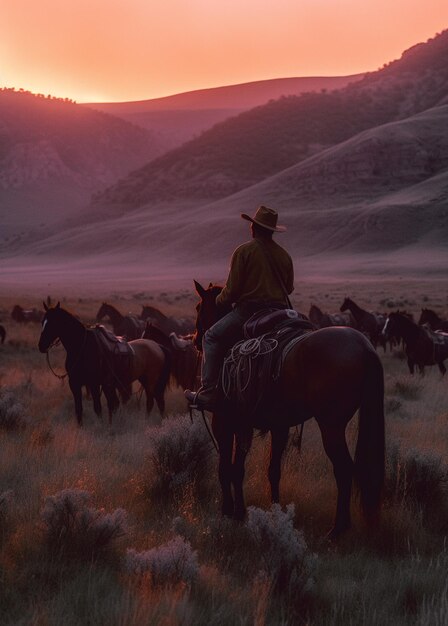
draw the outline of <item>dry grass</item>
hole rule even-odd
[[[215,454],[211,447],[199,466],[194,464],[200,449],[189,424],[182,395],[177,389],[168,393],[167,404],[174,433],[170,442],[170,419],[161,425],[156,410],[148,421],[135,398],[117,413],[112,428],[97,419],[87,401],[84,430],[76,428],[70,391],[48,372],[44,357],[36,349],[40,326],[19,326],[5,321],[9,338],[1,349],[0,386],[9,388],[22,405],[28,421],[23,429],[0,429],[0,623],[5,624],[212,624],[408,624],[435,625],[448,622],[448,591],[445,574],[448,563],[446,545],[448,504],[446,451],[448,442],[448,386],[433,367],[424,378],[409,376],[405,362],[381,352],[386,374],[387,487],[382,526],[375,535],[366,535],[353,502],[354,528],[336,547],[322,539],[331,524],[336,496],[331,466],[322,448],[318,428],[312,420],[305,425],[303,449],[300,455],[291,441],[285,457],[281,487],[283,504],[295,503],[294,529],[301,532],[311,554],[316,554],[311,584],[304,595],[290,587],[279,590],[263,572],[264,564],[246,526],[221,519]],[[91,498],[90,506],[106,515],[118,509],[126,510],[128,525],[126,534],[117,538],[109,561],[92,556],[87,563],[49,558],[41,513],[47,499],[66,489],[87,491]],[[194,577],[154,586],[149,575],[136,577],[125,568],[126,550],[155,557],[160,546],[170,546],[177,536],[190,545],[198,561]],[[269,511],[270,501],[266,474],[269,452],[269,437],[257,437],[247,462],[246,485],[247,505]],[[335,310],[347,287],[339,285],[327,293],[315,287],[300,295],[303,311],[311,301],[328,303],[327,310]],[[177,300],[169,295],[147,301],[171,315],[184,315],[193,309],[194,296]],[[93,317],[101,299],[90,299],[67,302],[67,306],[87,320]],[[379,308],[381,289],[379,285],[360,293],[367,308]],[[429,288],[395,295],[416,301],[412,312],[417,312]],[[136,310],[140,299],[125,295],[123,309]],[[357,431],[355,419],[347,428],[352,452]],[[168,492],[161,488],[161,471],[171,472]],[[12,302],[0,298],[0,307],[6,312]]]

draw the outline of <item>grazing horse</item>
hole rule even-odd
[[[406,314],[399,312],[394,312],[389,315],[383,330],[384,336],[396,336],[404,341],[408,365],[410,373],[414,374],[415,365],[417,365],[421,374],[424,374],[424,366],[437,364],[443,376],[447,370],[443,362],[448,358],[448,334],[437,332],[433,332],[418,325],[409,318]]]
[[[316,328],[321,328],[333,326],[349,326],[355,328],[356,324],[352,314],[348,311],[343,313],[337,313],[331,314],[327,313],[323,313],[321,309],[312,303],[308,316],[310,320]]]
[[[173,340],[158,327],[147,321],[142,338],[150,339],[161,345],[170,352],[171,358],[171,371],[172,377],[178,386],[184,389],[193,389],[197,388],[196,380],[199,364],[200,354],[196,349],[191,339],[187,340],[181,339],[182,347],[178,345],[180,342],[177,336]]]
[[[363,334],[349,327],[331,327],[310,332],[290,349],[284,361],[274,388],[270,388],[262,408],[263,416],[245,413],[241,406],[222,402],[213,414],[212,427],[219,449],[219,478],[223,496],[222,513],[240,519],[244,518],[245,508],[243,489],[245,459],[251,445],[254,428],[260,427],[271,432],[271,459],[268,473],[273,503],[279,501],[279,484],[281,473],[281,459],[286,446],[290,427],[314,417],[319,425],[324,448],[333,465],[338,494],[335,521],[329,537],[334,538],[350,527],[350,504],[353,476],[359,486],[362,511],[367,521],[374,522],[378,519],[384,473],[385,436],[384,429],[384,385],[382,364],[371,344]],[[197,307],[195,344],[200,351],[204,334],[224,312],[216,307],[216,297],[222,288],[212,285],[205,289],[195,281],[196,289],[201,299]],[[345,434],[346,426],[359,408],[359,431],[354,462],[348,450]]]
[[[433,331],[440,330],[444,332],[448,332],[448,320],[441,319],[432,309],[422,308],[421,315],[418,324],[421,325],[428,324]]]
[[[31,309],[24,309],[19,305],[15,305],[11,313],[11,318],[15,321],[20,323],[35,322],[41,322],[44,315],[44,313],[35,308]]]
[[[83,411],[82,406],[82,386],[87,386],[92,396],[95,413],[101,417],[101,406],[100,393],[102,388],[105,395],[109,411],[109,422],[111,423],[112,415],[119,405],[116,389],[121,392],[124,401],[128,400],[133,380],[138,380],[145,390],[147,414],[151,412],[155,399],[162,415],[164,410],[164,392],[170,375],[169,356],[159,345],[150,340],[140,339],[129,342],[133,352],[126,361],[118,365],[111,354],[104,349],[97,335],[98,329],[85,327],[76,317],[62,308],[59,303],[51,309],[44,304],[46,312],[42,324],[42,330],[38,345],[40,352],[48,352],[49,348],[59,339],[67,352],[66,367],[69,383],[74,399],[76,416],[79,426],[82,426]]]
[[[342,312],[349,310],[352,314],[357,324],[358,329],[369,337],[372,344],[376,349],[378,341],[378,337],[382,329],[381,320],[377,319],[376,315],[361,308],[350,298],[346,297],[341,305],[340,310]]]
[[[0,324],[0,334],[1,344],[4,344],[6,336],[6,330],[4,326]]]
[[[113,306],[105,302],[103,302],[98,311],[96,317],[96,321],[98,322],[102,321],[104,317],[108,317],[112,325],[114,334],[126,338],[128,341],[140,338],[144,328],[144,322],[134,315],[123,315]]]
[[[177,319],[173,317],[168,317],[158,309],[151,306],[146,305],[142,307],[140,318],[146,322],[148,320],[154,324],[159,328],[167,335],[173,332],[180,335],[183,335],[192,333],[194,329],[192,322],[187,319]]]

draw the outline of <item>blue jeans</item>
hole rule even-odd
[[[246,315],[237,307],[224,316],[205,332],[202,343],[203,349],[203,355],[201,377],[202,387],[205,389],[216,388],[219,380],[220,371],[225,356],[227,352],[232,346],[243,338],[243,325],[250,315]]]

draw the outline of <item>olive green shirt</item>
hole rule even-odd
[[[286,289],[289,295],[294,289],[294,273],[292,260],[289,254],[273,240],[263,241],[254,238],[250,241],[239,246],[234,252],[232,256],[229,274],[226,284],[216,300],[217,305],[238,303],[249,301],[274,301],[285,302],[285,294],[262,247],[266,246]]]

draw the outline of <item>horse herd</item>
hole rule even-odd
[[[429,309],[423,309],[418,325],[409,313],[397,311],[386,315],[365,311],[350,298],[346,298],[336,314],[323,313],[313,304],[308,315],[316,328],[288,352],[276,381],[272,383],[271,401],[265,404],[271,415],[264,425],[271,434],[271,459],[268,473],[273,501],[278,503],[281,460],[290,427],[314,417],[319,425],[325,450],[333,465],[338,494],[335,520],[331,536],[336,537],[350,526],[350,502],[352,482],[356,478],[360,491],[362,509],[368,522],[377,519],[384,476],[384,388],[382,364],[376,351],[377,346],[402,342],[412,374],[416,364],[422,373],[425,365],[438,364],[441,372],[445,373],[443,362],[448,356],[448,323]],[[132,394],[132,382],[139,381],[146,393],[146,407],[149,414],[156,402],[162,415],[164,408],[164,393],[171,378],[182,388],[194,388],[199,368],[202,335],[224,312],[216,310],[215,299],[220,287],[210,285],[207,290],[195,282],[199,297],[195,332],[192,323],[168,317],[153,307],[143,307],[141,316],[123,315],[113,306],[103,302],[96,316],[97,323],[107,317],[116,335],[125,335],[127,347],[116,360],[103,349],[98,327],[88,327],[58,304],[52,307],[45,303],[38,349],[49,357],[50,348],[60,341],[66,350],[66,374],[74,399],[78,424],[82,425],[82,390],[84,386],[92,398],[95,412],[101,414],[101,390],[106,398],[110,420],[120,401],[126,402]],[[244,465],[258,417],[249,418],[241,413],[241,407],[224,403],[213,414],[212,427],[219,451],[219,476],[222,492],[222,512],[241,520],[245,514],[243,491]],[[354,461],[350,456],[345,437],[346,425],[358,409],[361,418]],[[112,335],[114,342],[124,343]]]

